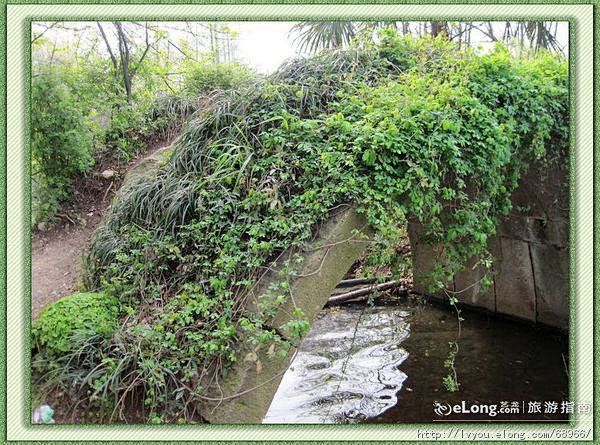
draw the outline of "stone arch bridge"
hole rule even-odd
[[[452,286],[462,304],[502,316],[511,317],[564,330],[568,328],[569,310],[568,300],[569,290],[569,201],[567,168],[566,163],[549,170],[534,164],[521,179],[519,187],[513,195],[513,212],[499,224],[497,235],[487,242],[496,261],[493,265],[493,285],[483,293],[477,284],[484,271],[471,265],[454,277]],[[280,326],[290,319],[295,306],[300,307],[307,318],[311,322],[325,305],[332,291],[365,249],[366,244],[352,234],[357,230],[366,230],[366,221],[349,206],[338,210],[321,228],[315,241],[321,247],[307,252],[299,272],[300,277],[291,283],[293,302],[289,299],[279,309],[272,322],[273,326]],[[219,388],[210,388],[209,392],[215,399],[205,411],[205,419],[212,423],[260,423],[267,411],[280,382],[295,353],[292,349],[284,359],[268,359],[264,353],[257,356],[263,366],[258,370],[255,361],[239,360]],[[427,284],[424,278],[430,270],[440,251],[440,246],[427,245],[420,240],[421,227],[410,223],[408,229],[413,259],[414,292],[426,294]],[[131,172],[132,178],[124,186],[130,186],[137,177],[149,174],[164,160],[162,151],[147,159]],[[279,278],[276,268],[258,284],[256,294]],[[245,357],[247,351],[241,351],[239,357]]]

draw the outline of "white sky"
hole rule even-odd
[[[289,36],[289,32],[294,23],[290,22],[237,22],[231,27],[239,32],[239,36],[236,40],[237,52],[240,61],[254,68],[260,72],[266,73],[274,71],[283,61],[296,55],[296,49],[293,43],[293,36]]]

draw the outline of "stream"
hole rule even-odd
[[[442,380],[448,371],[443,365],[449,350],[448,342],[456,340],[457,328],[456,314],[448,307],[405,299],[391,304],[372,306],[355,304],[324,309],[314,322],[311,330],[300,346],[295,357],[283,378],[263,423],[392,423],[458,420],[492,420],[488,414],[477,414],[440,416],[434,412],[434,404],[503,404],[507,402],[520,410],[494,416],[493,420],[548,421],[566,420],[566,416],[559,413],[541,413],[534,417],[526,412],[529,401],[561,401],[567,399],[568,389],[567,381],[568,345],[566,335],[534,327],[515,321],[502,320],[476,312],[464,311],[456,367],[460,390],[450,393],[443,387]]]

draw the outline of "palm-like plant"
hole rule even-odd
[[[496,34],[500,29],[495,29],[492,22],[461,22],[458,26],[445,22],[402,22],[375,21],[371,22],[300,22],[292,27],[292,31],[297,33],[295,40],[299,45],[299,50],[315,53],[322,49],[346,48],[352,40],[359,40],[364,37],[370,39],[378,28],[401,25],[400,30],[401,34],[431,35],[435,37],[440,35],[460,43],[471,44],[471,31],[475,30],[481,33],[491,41],[517,39],[522,47],[528,46],[536,51],[541,48],[546,48],[558,52],[563,50],[556,37],[558,22],[527,21],[519,22],[506,22],[501,36]],[[410,29],[412,23],[416,28]]]
[[[293,26],[292,31],[299,33],[295,40],[299,45],[299,50],[314,53],[322,49],[328,49],[341,48],[348,45],[358,31],[356,25],[351,22],[300,22]]]
[[[556,51],[563,51],[555,36],[557,23],[538,21],[534,22],[522,22],[522,25],[525,29],[525,33],[531,43],[532,47],[536,50],[543,48],[550,49]],[[554,24],[555,30],[551,29]]]

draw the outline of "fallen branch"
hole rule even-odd
[[[382,291],[397,287],[400,284],[395,280],[368,287],[356,290],[343,294],[328,298],[327,305],[332,305],[339,304],[358,297],[368,295],[375,291]]]
[[[338,287],[349,287],[362,284],[371,284],[377,282],[379,278],[380,279],[383,278],[384,279],[388,279],[392,277],[386,276],[386,277],[382,277],[362,278],[357,278],[342,280],[338,285]]]
[[[106,190],[103,196],[102,201],[103,202],[105,201],[108,194],[112,188],[113,184],[113,182],[112,180],[109,186]]]
[[[57,213],[56,215],[60,217],[61,217],[68,219],[75,227],[77,224],[68,214],[64,213]]]

